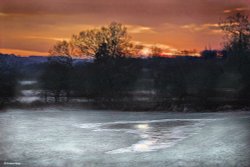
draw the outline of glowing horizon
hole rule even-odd
[[[128,28],[128,32],[132,38],[132,40],[145,46],[144,54],[152,45],[163,49],[164,55],[170,55],[185,50],[197,50],[197,53],[207,47],[214,49],[221,49],[222,37],[223,35],[218,27],[219,20],[233,13],[238,12],[250,13],[250,0],[222,0],[218,2],[217,0],[188,0],[184,2],[181,0],[147,0],[142,2],[141,0],[128,1],[114,0],[101,1],[95,0],[90,1],[88,0],[45,0],[41,1],[31,0],[0,0],[0,52],[5,53],[11,53],[23,56],[34,55],[39,55],[44,56],[48,55],[48,51],[57,40],[67,40],[71,38],[72,34],[76,34],[83,30],[95,28],[108,24],[113,21],[120,22]]]

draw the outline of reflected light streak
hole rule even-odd
[[[135,126],[139,129],[145,130],[143,129],[148,129],[149,127],[149,125],[147,124],[139,124]]]

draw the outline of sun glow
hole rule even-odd
[[[148,55],[152,54],[152,50],[149,48],[143,48],[140,52],[141,55],[146,56],[150,56]]]

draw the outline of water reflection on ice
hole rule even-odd
[[[42,93],[41,92],[40,90],[22,90],[21,92],[22,96],[37,96]]]
[[[139,124],[135,126],[139,129],[140,129],[144,130],[149,128],[149,125],[147,124]]]
[[[18,102],[25,103],[31,103],[36,101],[40,101],[42,100],[40,96],[41,92],[40,90],[21,90],[20,95],[17,99]]]
[[[192,135],[196,134],[200,130],[203,125],[200,120],[191,120],[193,119],[185,120],[171,120],[165,119],[163,120],[139,121],[129,121],[105,123],[94,123],[77,125],[78,127],[86,129],[90,129],[94,131],[113,131],[127,133],[134,134],[139,136],[141,140],[134,144],[130,146],[124,148],[120,148],[106,152],[106,153],[111,154],[125,153],[134,152],[146,152],[155,151],[173,146],[178,142]]]
[[[20,81],[18,82],[22,85],[29,85],[36,84],[38,82],[34,80],[23,80],[25,81]]]
[[[38,101],[41,101],[41,98],[39,97],[18,97],[17,100],[18,102],[25,103],[30,103]]]

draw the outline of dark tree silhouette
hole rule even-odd
[[[44,91],[44,96],[46,101],[47,101],[47,97],[50,96],[54,97],[55,102],[60,102],[60,97],[65,97],[67,101],[69,100],[70,92],[70,86],[71,88],[70,82],[70,78],[72,70],[71,58],[67,57],[59,56],[61,57],[50,57],[46,67],[40,79],[41,85]]]
[[[242,85],[240,89],[240,98],[244,98],[245,99],[250,97],[249,90],[250,92],[250,67],[249,69],[250,63],[250,25],[249,18],[248,16],[241,13],[236,13],[236,14],[228,17],[223,21],[220,24],[221,29],[225,32],[226,37],[227,41],[225,43],[225,49],[230,57],[227,65],[227,69],[230,69],[229,73],[234,73],[240,75],[241,75],[241,81],[240,79]]]
[[[15,97],[15,89],[17,81],[16,78],[16,71],[14,67],[15,67],[15,62],[11,62],[13,63],[13,65],[4,58],[3,58],[0,53],[0,107],[2,107],[11,100]]]
[[[73,35],[71,41],[62,41],[55,44],[49,52],[51,56],[48,65],[41,78],[42,84],[45,91],[45,98],[49,94],[54,96],[56,103],[60,97],[65,91],[68,95],[70,91],[76,94],[71,96],[83,96],[89,98],[93,98],[97,100],[110,100],[123,98],[124,92],[128,90],[134,80],[138,70],[133,62],[132,58],[128,58],[130,53],[132,52],[133,46],[130,41],[130,37],[128,36],[126,27],[118,23],[111,23],[109,26],[98,29],[89,30],[80,32],[79,35]],[[79,56],[87,58],[94,58],[94,62],[84,66],[85,67],[74,67],[72,64],[72,56]],[[77,78],[75,77],[81,77],[81,79]],[[82,71],[78,72],[77,69]]]
[[[53,61],[57,61],[59,63],[66,64],[64,65],[72,66],[72,62],[73,48],[72,44],[66,41],[60,41],[56,43],[49,51],[49,53],[51,57],[49,57],[49,60]]]
[[[140,70],[138,70],[139,66],[137,66],[137,62],[135,59],[126,57],[115,57],[111,56],[106,44],[104,42],[99,48],[96,54],[96,58],[92,66],[89,77],[90,85],[89,89],[93,97],[98,101],[119,101],[127,96],[129,91],[132,87]]]
[[[99,29],[94,29],[80,32],[78,35],[74,35],[69,42],[63,41],[56,43],[50,51],[51,56],[42,77],[42,85],[46,95],[53,96],[56,102],[60,101],[60,97],[68,97],[73,96],[91,99],[100,104],[108,104],[108,106],[117,102],[125,104],[125,101],[133,101],[133,99],[139,99],[136,94],[141,86],[145,95],[150,95],[161,104],[169,104],[173,103],[180,104],[192,103],[203,108],[209,102],[219,99],[217,95],[217,86],[219,81],[219,92],[222,92],[227,87],[225,82],[220,79],[221,76],[227,78],[230,83],[234,76],[239,76],[243,86],[241,88],[241,97],[249,97],[250,95],[242,92],[250,92],[250,83],[249,36],[249,24],[247,15],[238,14],[229,17],[220,23],[220,27],[225,33],[228,39],[224,51],[210,50],[204,50],[199,58],[188,56],[196,53],[196,51],[183,51],[183,57],[169,58],[160,57],[162,53],[162,49],[157,47],[152,47],[150,57],[141,59],[131,57],[130,54],[138,54],[145,47],[141,45],[132,45],[130,38],[125,27],[118,23],[113,23]],[[92,62],[86,62],[80,65],[73,64],[72,56],[80,56],[83,58],[91,58]],[[232,57],[232,59],[224,59],[227,57]],[[143,94],[138,94],[139,97]]]
[[[164,102],[171,102],[173,98],[177,98],[178,100],[182,100],[186,95],[186,80],[185,76],[187,72],[186,70],[184,74],[184,71],[185,67],[183,63],[184,62],[178,62],[175,60],[172,61],[168,59],[162,58],[157,58],[154,67],[155,74],[154,75],[155,85],[157,92],[157,96]]]
[[[104,27],[99,28],[101,29],[94,29],[80,32],[78,35],[73,35],[72,39],[72,43],[74,48],[75,49],[78,56],[89,57],[95,57],[101,46],[105,44],[109,55],[113,57],[118,57],[122,56],[129,55],[133,45],[130,41],[130,38],[127,32],[127,28],[125,27],[121,24],[114,22],[109,25],[110,26]]]
[[[201,52],[201,56],[205,59],[213,59],[217,57],[218,53],[216,50],[205,50]]]
[[[250,23],[247,15],[241,14],[242,13],[237,13],[237,14],[230,16],[229,16],[224,20],[219,23],[220,28],[224,31],[227,40],[225,43],[225,49],[231,52],[234,56],[238,56],[238,57],[246,51],[250,49]]]
[[[44,93],[45,101],[47,101],[47,97],[49,96],[53,96],[55,100],[55,102],[59,102],[60,101],[60,97],[65,97],[68,102],[70,94],[71,88],[71,80],[70,78],[73,66],[72,64],[73,60],[71,56],[73,55],[73,47],[71,43],[66,41],[58,41],[49,51],[50,57],[48,58],[48,62],[46,67],[40,79],[41,84],[43,89],[44,89]]]

